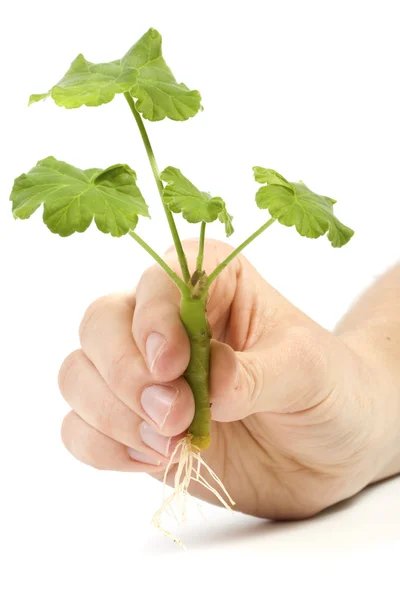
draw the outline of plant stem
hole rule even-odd
[[[207,279],[207,284],[203,294],[207,294],[210,287],[213,282],[231,261],[248,245],[269,227],[276,220],[273,218],[271,218],[264,224],[241,244],[225,259],[211,272]]]
[[[209,393],[209,371],[211,330],[206,317],[206,297],[201,298],[183,297],[181,301],[180,316],[189,338],[190,346],[190,360],[184,375],[193,393],[195,404],[195,414],[192,422],[188,430],[191,444],[199,450],[204,450],[210,445],[210,433],[211,415]]]
[[[150,254],[154,260],[158,263],[174,282],[180,290],[183,297],[187,297],[189,294],[189,290],[187,286],[184,282],[169,266],[148,244],[133,231],[130,231],[129,234],[140,246]]]
[[[138,126],[146,151],[158,190],[161,199],[171,232],[181,268],[184,281],[187,285],[190,280],[190,275],[186,258],[178,232],[176,226],[172,212],[169,209],[163,202],[163,184],[161,180],[159,170],[149,138],[142,119],[135,106],[135,102],[130,94],[127,91],[124,95],[127,101]]]
[[[200,272],[201,271],[202,271],[203,266],[204,250],[205,234],[206,226],[206,222],[202,222],[201,225],[198,254],[196,266],[196,270]]]

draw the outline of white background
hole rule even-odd
[[[298,2],[294,1],[198,2],[167,0],[139,1],[23,2],[16,0],[2,7],[1,37],[1,249],[1,411],[0,415],[1,509],[0,596],[6,600],[34,598],[88,600],[93,599],[241,597],[252,594],[262,598],[398,598],[398,561],[400,553],[400,481],[395,478],[312,520],[303,523],[274,524],[205,507],[212,529],[195,514],[183,533],[187,554],[149,528],[149,521],[160,500],[160,485],[145,475],[98,472],[75,461],[62,446],[58,430],[67,408],[57,390],[57,371],[64,357],[78,345],[77,327],[86,307],[97,295],[133,287],[150,260],[130,239],[112,239],[94,229],[62,240],[42,226],[40,211],[29,221],[13,222],[8,199],[14,178],[50,154],[84,168],[127,162],[138,172],[140,186],[151,208],[153,221],[141,224],[138,231],[161,252],[171,243],[134,121],[122,97],[98,109],[63,110],[48,101],[27,108],[28,94],[44,92],[61,77],[79,51],[94,63],[119,58],[152,25],[164,35],[164,55],[179,80],[202,92],[204,112],[186,123],[164,122],[147,125],[160,166],[176,165],[198,186],[224,198],[235,217],[236,232],[231,243],[238,243],[266,218],[255,206],[251,167],[258,164],[278,170],[291,180],[302,179],[314,190],[338,200],[337,215],[357,232],[350,244],[341,250],[332,249],[326,240],[304,240],[287,228],[275,226],[245,252],[263,275],[288,298],[326,327],[331,329],[352,301],[374,278],[399,259],[399,72],[400,41],[395,1]],[[197,235],[193,228],[179,221],[183,236]],[[224,235],[218,224],[208,229],[218,238]]]

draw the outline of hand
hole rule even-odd
[[[221,479],[241,512],[277,519],[304,518],[356,493],[377,477],[386,415],[380,380],[369,363],[341,339],[322,328],[285,299],[264,280],[243,256],[238,256],[211,287],[208,316],[213,332],[210,381],[213,423],[211,447],[201,455]],[[160,267],[155,266],[144,272],[135,294],[106,296],[97,300],[88,308],[80,327],[81,348],[66,358],[60,370],[59,381],[61,392],[72,409],[63,422],[62,437],[67,448],[78,459],[96,468],[149,473],[161,479],[171,452],[190,424],[194,413],[193,395],[183,375],[189,359],[189,342],[179,318],[179,291]],[[208,273],[231,252],[229,246],[219,242],[207,241],[204,267]],[[184,244],[190,265],[194,269],[198,243],[193,240]],[[193,484],[192,492],[200,497],[214,501],[199,484]],[[179,272],[177,258],[171,249],[164,258]]]

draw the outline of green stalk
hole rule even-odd
[[[205,237],[206,223],[202,221],[201,226],[199,244],[198,256],[197,258],[196,269],[199,273],[201,272],[203,267]]]
[[[175,283],[181,292],[180,317],[189,338],[190,348],[190,360],[184,375],[192,391],[195,402],[195,415],[188,431],[192,445],[201,450],[206,449],[210,442],[210,429],[211,415],[209,397],[209,369],[211,330],[206,317],[206,310],[207,298],[195,296],[197,288],[193,287],[191,291],[184,282],[152,248],[141,238],[133,230],[128,233],[143,249],[147,251]],[[205,279],[205,275],[200,279]]]
[[[269,227],[276,220],[273,218],[271,218],[250,236],[241,244],[225,259],[216,267],[208,277],[206,285],[203,293],[206,295],[210,287],[213,282],[233,259],[248,245]]]
[[[189,364],[185,372],[185,377],[190,386],[194,396],[195,404],[195,415],[188,431],[193,446],[200,450],[204,450],[210,445],[210,431],[211,415],[209,393],[209,372],[210,350],[211,330],[206,315],[206,298],[182,297],[180,311],[180,316],[189,338],[191,351]]]
[[[189,337],[190,347],[190,360],[184,375],[192,391],[195,402],[195,415],[188,431],[192,445],[201,450],[207,448],[210,442],[210,429],[211,415],[209,397],[209,368],[211,332],[206,315],[206,296],[198,297],[197,293],[199,286],[192,283],[186,259],[172,213],[163,203],[164,208],[170,228],[183,275],[184,281],[179,278],[158,254],[153,251],[135,232],[131,231],[130,235],[147,251],[168,274],[181,291],[181,300],[180,317]],[[124,93],[125,97],[130,107],[139,129],[149,160],[161,199],[163,201],[163,186],[149,138],[140,115],[130,94]],[[205,229],[205,223],[202,223],[200,236],[199,253],[197,264],[198,274],[202,271],[204,251]],[[204,274],[201,278],[204,286],[205,282]]]
[[[133,231],[130,231],[129,234],[143,249],[149,253],[152,257],[161,267],[169,276],[174,282],[180,290],[183,296],[188,296],[189,292],[188,288],[184,282],[169,266],[148,244]]]
[[[241,244],[207,277],[202,271],[204,248],[205,223],[202,224],[196,272],[199,278],[192,290],[192,297],[182,298],[181,303],[180,316],[189,337],[191,350],[190,361],[185,373],[185,377],[193,392],[195,403],[195,415],[188,432],[191,437],[192,444],[200,450],[206,449],[210,443],[210,432],[211,414],[209,392],[209,376],[210,342],[212,333],[206,315],[206,308],[209,288],[213,282],[223,270],[241,251],[271,225],[276,220],[271,218]]]
[[[273,223],[275,219],[271,219],[262,226],[239,246],[207,277],[203,270],[204,250],[206,223],[201,223],[198,255],[196,263],[196,271],[191,279],[187,262],[172,213],[163,202],[163,185],[153,151],[144,124],[133,99],[129,93],[124,93],[139,129],[163,205],[177,253],[183,276],[183,281],[152,248],[133,231],[129,233],[156,261],[170,277],[181,291],[180,317],[189,338],[190,346],[190,360],[184,375],[193,393],[195,404],[195,414],[188,432],[192,445],[200,451],[204,450],[210,445],[210,433],[211,415],[209,389],[210,342],[212,333],[206,315],[206,307],[208,296],[208,291],[212,283],[229,263],[249,244]]]
[[[163,202],[163,184],[161,180],[159,170],[149,138],[142,119],[136,108],[135,103],[131,95],[127,91],[124,95],[126,99],[137,124],[143,141],[150,164],[157,187],[164,209],[171,232],[173,240],[177,253],[182,272],[183,278],[186,284],[188,284],[190,280],[190,275],[186,258],[172,212],[169,209]]]

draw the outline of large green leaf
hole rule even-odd
[[[147,120],[156,121],[166,118],[182,121],[194,116],[201,109],[201,97],[198,91],[192,91],[183,84],[177,82],[162,56],[162,37],[155,29],[149,29],[147,33],[127,52],[123,58],[109,63],[91,63],[80,54],[73,62],[65,75],[48,93],[31,95],[30,103],[36,102],[50,96],[58,105],[68,108],[76,108],[83,105],[97,106],[111,101],[117,93],[130,92],[133,97],[137,99],[137,108]]]
[[[163,193],[163,198],[164,202],[172,212],[179,213],[190,223],[211,222],[218,219],[225,224],[226,236],[233,234],[232,218],[226,210],[225,203],[220,197],[212,197],[208,192],[202,192],[195,186],[183,175],[179,169],[169,166],[161,174],[161,179],[167,183]]]
[[[10,196],[14,218],[28,219],[40,205],[44,204],[43,221],[51,231],[65,237],[75,232],[84,232],[94,219],[97,226],[102,232],[118,237],[135,228],[138,220],[138,215],[149,216],[148,208],[140,191],[136,184],[136,174],[129,166],[122,164],[114,165],[104,170],[95,168],[82,170],[50,156],[38,162],[27,174],[23,174],[16,179]]]
[[[130,92],[133,97],[137,99],[136,107],[143,115],[147,119],[151,121],[159,121],[166,117],[178,121],[183,121],[197,114],[201,107],[201,97],[198,91],[189,89],[185,84],[177,82],[162,56],[162,37],[155,29],[150,29],[128,52],[122,59],[123,64],[136,67],[138,71],[138,77],[137,82]]]
[[[318,238],[326,233],[333,247],[340,247],[347,243],[353,235],[354,231],[342,223],[334,216],[333,207],[336,201],[326,196],[319,195],[311,191],[303,182],[293,183],[289,182],[282,176],[274,170],[260,167],[253,167],[255,179],[258,183],[268,183],[257,191],[256,200],[258,207],[263,209],[267,208],[273,218],[277,219],[282,224],[289,226],[295,226],[300,235],[312,238]]]

